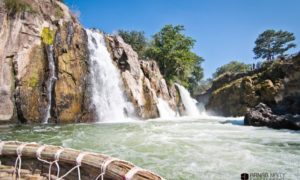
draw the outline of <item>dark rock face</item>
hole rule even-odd
[[[267,104],[260,103],[255,107],[251,109],[247,112],[245,116],[244,123],[245,125],[258,126],[265,126],[276,129],[285,129],[300,130],[300,115],[294,115],[290,114],[280,115],[274,114],[274,113],[271,108],[266,105]]]

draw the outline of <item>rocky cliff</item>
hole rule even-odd
[[[0,75],[1,92],[0,119],[8,121],[17,119],[23,122],[41,122],[45,120],[49,106],[51,116],[50,121],[55,121],[72,122],[81,117],[83,113],[84,109],[83,105],[85,88],[85,75],[87,71],[87,61],[86,36],[84,30],[75,17],[71,14],[66,6],[62,3],[58,1],[42,0],[23,0],[8,5],[9,1],[1,1],[0,8],[0,31],[1,40],[0,45],[0,62],[1,66]],[[54,84],[50,90],[48,87],[47,82],[51,76],[49,62],[53,59],[55,65],[54,69],[55,75]],[[52,94],[49,100],[48,94]],[[17,8],[20,6],[25,8]]]
[[[86,31],[71,13],[66,5],[57,0],[16,0],[6,1],[0,0],[0,7],[0,118],[0,122],[25,122],[29,123],[56,122],[68,123],[73,122],[87,122],[96,120],[90,98],[91,96],[89,76],[90,65]],[[168,87],[155,61],[147,60],[139,60],[137,53],[118,36],[107,36],[107,46],[116,65],[119,69],[124,83],[126,94],[134,105],[138,116],[145,119],[159,117],[159,113],[157,109],[157,98],[163,98],[174,110],[179,102],[178,94],[174,86]]]
[[[139,60],[137,53],[133,50],[131,46],[125,43],[121,37],[117,36],[107,36],[107,42],[111,53],[114,60],[121,72],[122,77],[127,95],[135,107],[137,112],[138,116],[145,119],[159,117],[159,112],[157,108],[158,98],[162,98],[169,103],[170,107],[176,110],[176,97],[178,100],[178,95],[177,91],[173,85],[169,89],[165,80],[161,74],[158,66],[156,62],[152,60]]]
[[[244,116],[249,108],[253,108],[261,102],[271,107],[274,112],[280,114],[285,114],[289,113],[294,114],[300,113],[300,60],[300,56],[298,55],[286,60],[279,60],[267,63],[261,68],[250,72],[238,74],[225,74],[214,81],[212,87],[209,91],[209,99],[206,106],[207,110],[215,114],[226,116]]]

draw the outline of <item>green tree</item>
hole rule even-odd
[[[147,40],[143,31],[133,31],[119,30],[118,33],[118,35],[120,35],[126,43],[131,45],[134,51],[136,51],[138,53],[139,57],[144,58],[144,54],[148,44]]]
[[[161,73],[163,74],[166,79],[168,83],[178,82],[187,87],[192,86],[198,82],[203,76],[203,70],[201,66],[203,59],[191,51],[195,44],[195,40],[183,34],[184,26],[180,25],[175,26],[169,25],[165,25],[159,32],[154,35],[152,40],[150,46],[146,52],[146,56],[153,59],[157,61],[159,65]]]
[[[251,69],[251,65],[236,61],[233,61],[229,62],[229,63],[222,66],[218,68],[217,69],[215,73],[213,73],[213,78],[216,78],[221,75],[225,73],[233,73],[246,72],[250,70]]]
[[[294,34],[286,31],[265,30],[262,34],[261,33],[258,37],[255,42],[256,46],[253,50],[256,56],[255,59],[261,58],[269,60],[273,60],[277,55],[284,55],[285,52],[291,48],[297,47],[294,43],[290,43],[295,40],[295,38]]]

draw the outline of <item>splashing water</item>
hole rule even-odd
[[[181,85],[176,83],[175,85],[178,87],[181,99],[183,104],[185,108],[185,115],[190,116],[195,116],[199,115],[199,111],[196,105],[197,101],[190,96],[190,94],[187,89],[186,89],[182,86]]]
[[[105,41],[104,35],[99,32],[90,30],[86,30],[88,37],[88,46],[90,54],[91,70],[92,94],[92,101],[96,109],[97,117],[99,121],[121,121],[126,119],[126,113],[129,114],[132,110],[131,104],[126,101],[123,94],[120,74],[116,66],[114,65],[106,46]]]
[[[176,112],[171,109],[168,103],[164,100],[160,98],[158,98],[158,102],[157,106],[160,116],[160,118],[169,118],[174,117],[176,116]]]

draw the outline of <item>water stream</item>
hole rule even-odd
[[[53,51],[53,45],[48,45],[46,49],[47,53],[48,64],[49,72],[49,77],[47,81],[46,80],[47,97],[48,103],[46,109],[46,114],[44,118],[43,123],[48,123],[49,118],[51,117],[51,113],[52,97],[52,93],[54,84],[57,78],[56,77],[55,65]]]
[[[197,101],[191,97],[191,96],[187,89],[186,89],[182,86],[181,85],[176,83],[175,85],[177,86],[180,94],[181,100],[185,108],[185,115],[190,116],[195,116],[199,115],[199,111],[196,105]]]
[[[171,118],[176,116],[176,112],[170,108],[169,104],[164,100],[162,98],[158,98],[158,102],[157,107],[159,112],[160,118]]]

